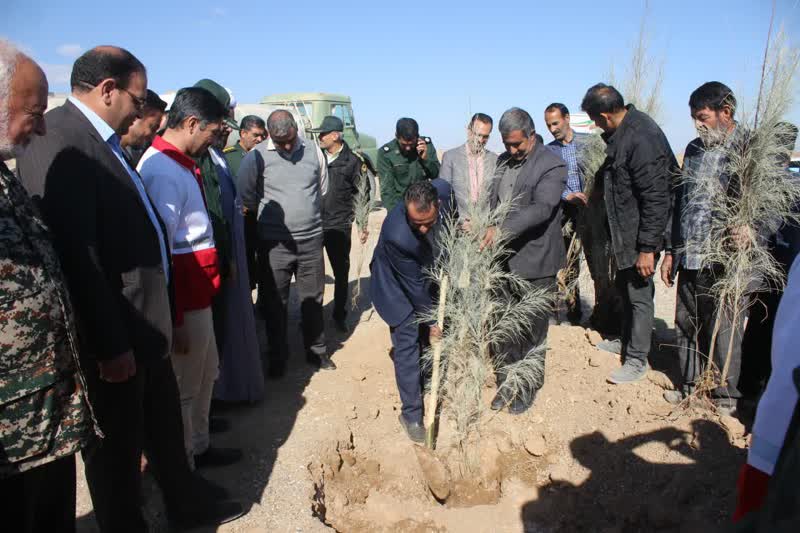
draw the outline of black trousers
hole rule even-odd
[[[544,372],[545,368],[546,344],[551,313],[547,312],[535,317],[531,326],[531,334],[528,338],[508,343],[504,348],[506,364],[512,364],[529,357],[539,359],[541,363],[541,373],[535,379],[531,391],[518,391],[524,395],[539,389],[543,386],[545,376]],[[556,280],[555,276],[528,280],[534,287],[545,289],[551,296],[557,291]],[[502,371],[497,374],[498,386],[505,380],[506,376]],[[512,299],[518,299],[521,295],[509,294]]]
[[[168,512],[186,508],[186,499],[191,497],[192,477],[184,448],[183,431],[177,384],[169,357],[147,364],[137,364],[137,376],[123,383],[108,383],[99,379],[96,362],[88,361],[84,364],[90,400],[105,438],[98,445],[83,452],[87,480],[100,530],[109,533],[147,531],[142,509],[140,461],[144,449],[157,481],[163,492]]]
[[[567,265],[567,269],[565,273],[564,281],[567,286],[575,285],[570,292],[565,295],[565,300],[568,320],[580,320],[582,314],[581,309],[580,291],[578,280],[580,273],[580,256],[572,265]],[[565,249],[568,253],[573,239],[573,235],[577,230],[578,206],[562,201],[562,208],[563,212],[561,224],[563,233],[563,228],[568,224],[572,226],[573,233],[564,237],[564,243]]]
[[[2,529],[9,532],[22,533],[71,533],[75,531],[76,497],[76,467],[74,454],[10,477],[0,480],[0,509],[2,509]]]
[[[745,315],[740,316],[734,324],[726,314],[719,314],[716,300],[711,293],[711,288],[715,280],[714,270],[680,270],[678,274],[676,310],[676,327],[679,361],[683,382],[682,386],[685,392],[690,392],[707,367],[711,339],[718,314],[720,318],[720,325],[711,359],[719,372],[723,369],[730,344],[732,349],[728,375],[726,384],[711,391],[711,396],[715,398],[741,398],[738,386],[741,364],[743,329]]]
[[[771,348],[775,317],[783,292],[778,290],[757,292],[754,296],[755,300],[749,309],[749,318],[746,326],[742,343],[742,355],[741,374],[739,379],[738,388],[745,395],[756,396],[764,389],[771,373]]]
[[[335,229],[325,229],[324,234],[324,245],[333,273],[335,284],[333,318],[337,320],[345,320],[347,313],[347,302],[349,298],[349,273],[350,267],[351,233],[350,228],[339,228]]]
[[[616,274],[615,285],[622,299],[623,312],[621,333],[622,353],[624,360],[635,360],[645,365],[651,348],[652,334],[654,322],[654,284],[652,276],[645,280],[638,273],[634,267],[618,270]],[[658,265],[658,255],[656,255],[654,264]]]
[[[269,345],[269,357],[271,361],[286,361],[289,355],[288,334],[288,304],[291,280],[294,275],[301,307],[303,339],[306,351],[321,356],[327,355],[322,307],[324,280],[323,235],[301,241],[261,241],[259,264],[262,270],[259,281],[259,302],[264,316]]]
[[[429,343],[429,327],[416,323],[416,316],[413,312],[398,326],[390,328],[390,335],[393,347],[393,360],[395,375],[402,406],[401,411],[406,421],[423,423],[423,398],[422,394],[423,382],[423,375],[421,370],[420,359],[422,351]]]

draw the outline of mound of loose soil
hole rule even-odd
[[[347,429],[342,437],[329,441],[309,467],[313,485],[313,509],[318,518],[338,531],[583,531],[704,530],[727,521],[732,507],[736,473],[744,454],[743,426],[730,417],[721,420],[701,405],[674,409],[660,398],[664,389],[672,387],[668,374],[673,353],[657,352],[652,359],[655,367],[644,381],[623,388],[604,383],[606,375],[619,363],[616,357],[592,348],[583,327],[551,326],[546,383],[531,410],[521,416],[487,413],[481,436],[468,446],[467,456],[452,443],[452,429],[444,413],[436,452],[411,444],[401,432],[389,443],[363,424]],[[488,403],[494,391],[487,387],[484,397]]]

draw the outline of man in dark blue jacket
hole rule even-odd
[[[389,213],[384,221],[370,267],[372,279],[370,286],[371,298],[378,313],[390,327],[397,384],[402,404],[402,412],[399,419],[411,439],[423,443],[425,435],[422,423],[423,409],[420,364],[420,343],[427,340],[428,336],[439,337],[442,333],[434,323],[420,324],[417,317],[432,307],[431,286],[423,271],[432,265],[435,258],[433,239],[435,228],[451,210],[451,187],[441,179],[416,182],[410,185],[404,195],[403,202],[396,205]]]

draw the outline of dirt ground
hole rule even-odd
[[[342,335],[329,328],[328,344],[339,370],[313,374],[303,361],[297,301],[292,307],[290,331],[295,331],[288,374],[282,381],[269,382],[265,398],[258,404],[215,413],[232,421],[232,431],[211,437],[215,445],[240,447],[246,455],[242,463],[229,468],[204,470],[203,474],[227,487],[251,507],[248,516],[214,530],[224,532],[398,531],[402,532],[675,531],[706,531],[727,521],[733,508],[737,470],[746,456],[744,428],[735,418],[721,418],[701,405],[673,409],[660,398],[675,372],[672,325],[675,293],[659,283],[656,298],[656,343],[647,380],[623,387],[606,384],[606,375],[619,364],[617,357],[593,348],[590,331],[578,326],[550,325],[545,384],[531,409],[518,418],[503,412],[488,419],[477,446],[479,457],[466,476],[448,447],[449,421],[443,417],[436,457],[422,457],[446,477],[449,495],[442,504],[431,493],[414,449],[397,422],[400,406],[388,351],[390,344],[388,328],[369,308],[366,296],[349,318],[351,333]],[[80,532],[97,531],[82,470],[79,465],[78,510]],[[154,531],[167,531],[158,489],[146,479],[146,509]],[[374,247],[383,211],[372,214],[370,245]],[[332,279],[327,277],[325,314],[330,319]],[[585,309],[591,305],[589,280],[582,279]],[[369,273],[366,263],[362,275],[362,294],[368,293]],[[487,387],[484,395],[489,402],[494,391]],[[358,244],[354,244],[352,258],[358,257]]]

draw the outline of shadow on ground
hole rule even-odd
[[[711,531],[729,521],[733,510],[737,472],[744,458],[744,451],[730,445],[726,432],[716,423],[706,420],[696,420],[688,433],[673,427],[627,437],[611,443],[599,431],[576,438],[570,444],[571,453],[579,463],[590,471],[588,480],[578,485],[554,479],[539,489],[539,498],[522,506],[521,517],[527,533],[545,530],[552,531],[607,531],[612,532],[657,531]],[[680,453],[691,462],[686,464],[656,464],[644,460],[636,454],[636,448],[657,441]]]
[[[240,500],[249,509],[260,502],[272,475],[279,451],[291,434],[299,412],[306,403],[304,392],[315,371],[306,364],[301,329],[300,303],[293,282],[290,293],[288,329],[290,345],[290,355],[287,374],[281,380],[267,380],[264,398],[256,404],[228,406],[222,409],[215,406],[212,410],[212,416],[226,418],[231,424],[231,430],[212,436],[212,446],[240,448],[244,453],[244,459],[239,464],[224,468],[200,470],[201,475],[229,489],[233,497]],[[349,327],[348,333],[339,333],[332,326],[331,316],[333,301],[325,305],[326,336],[329,352],[335,360],[335,352],[341,348],[361,321],[369,316],[372,309],[369,293],[369,277],[361,278],[361,294],[356,308],[349,311],[347,320]],[[169,531],[164,508],[160,492],[151,475],[145,475],[143,482],[143,496],[146,516],[153,532]],[[92,533],[99,532],[93,511],[76,519],[78,533]],[[263,320],[256,317],[259,345],[267,347]],[[199,532],[215,532],[218,527],[195,529]],[[350,281],[350,293],[357,282]],[[326,276],[326,283],[334,281]]]

